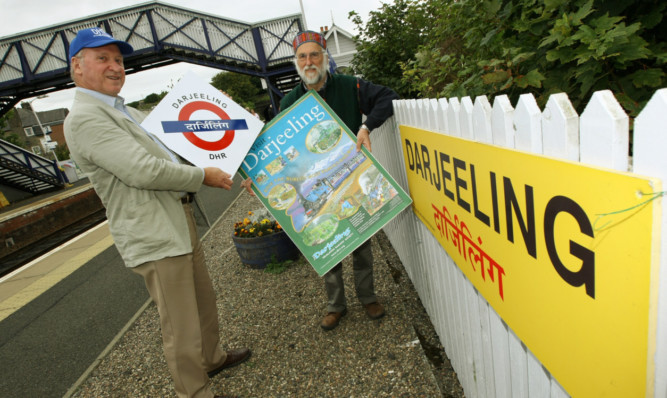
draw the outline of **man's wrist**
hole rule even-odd
[[[367,130],[370,134],[370,129],[364,124],[362,124],[359,128],[360,130],[363,129]]]

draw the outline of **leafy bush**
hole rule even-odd
[[[210,84],[220,90],[224,92],[237,103],[247,109],[255,109],[257,104],[264,101],[267,96],[263,91],[260,78],[254,76],[232,72],[223,71],[212,77]]]
[[[374,83],[384,85],[393,89],[402,97],[410,98],[417,95],[416,87],[412,86],[411,82],[403,81],[401,65],[413,59],[419,47],[424,41],[424,30],[429,29],[433,19],[430,3],[438,3],[435,1],[395,0],[393,4],[383,3],[379,11],[370,11],[368,20],[365,24],[355,11],[350,12],[349,17],[356,26],[361,35],[356,37],[357,51],[352,61],[352,68],[355,74],[360,74],[366,79]]]
[[[658,88],[665,86],[665,61],[667,57],[667,32],[664,28],[664,17],[667,3],[660,0],[641,0],[632,2],[592,0],[428,0],[422,1],[396,0],[393,6],[383,5],[383,12],[372,13],[367,25],[356,24],[361,33],[359,50],[366,53],[354,57],[359,62],[366,62],[376,53],[367,48],[373,47],[387,53],[390,43],[396,50],[392,60],[385,59],[373,65],[376,74],[386,74],[401,80],[399,87],[404,93],[414,92],[424,97],[453,97],[507,94],[514,103],[522,93],[532,93],[542,106],[552,93],[565,92],[580,113],[594,91],[610,89],[630,115],[635,116]],[[385,38],[381,27],[390,26],[398,30],[403,24],[412,35],[399,38],[394,34]],[[392,65],[397,63],[402,67],[399,74]]]

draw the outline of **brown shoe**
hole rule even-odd
[[[337,327],[339,323],[341,318],[347,313],[347,309],[345,309],[341,312],[329,312],[324,318],[320,326],[325,330],[331,330]]]
[[[212,370],[207,372],[209,378],[213,377],[219,373],[224,369],[228,368],[233,367],[247,360],[251,355],[251,351],[246,348],[239,349],[227,351],[226,359],[223,364],[216,368]]]
[[[377,302],[373,302],[365,305],[366,312],[369,317],[374,320],[377,319],[382,318],[385,314],[384,308],[381,304]]]

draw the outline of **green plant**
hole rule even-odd
[[[379,10],[369,12],[368,21],[364,21],[358,13],[351,11],[348,16],[359,32],[355,39],[358,52],[354,56],[352,63],[354,74],[362,75],[365,79],[394,89],[401,97],[412,98],[418,93],[410,84],[402,81],[402,72],[401,65],[413,59],[415,53],[424,40],[425,31],[432,28],[433,20],[433,8],[430,4],[443,0],[396,0],[392,2],[383,3]]]
[[[56,155],[59,160],[65,160],[70,159],[70,152],[67,145],[58,144],[54,150],[54,151]]]
[[[278,262],[275,255],[271,257],[271,261],[266,264],[266,268],[264,269],[264,273],[279,274],[283,272],[288,268],[294,264],[294,260],[287,260],[282,262]]]
[[[244,238],[260,237],[280,232],[282,228],[278,222],[271,215],[266,209],[262,209],[254,211],[249,211],[248,216],[241,221],[235,223],[234,228],[234,236]]]
[[[368,22],[363,26],[359,18],[353,19],[360,32],[358,52],[355,56],[356,70],[372,81],[388,85],[404,96],[414,93],[426,98],[507,95],[515,103],[521,94],[532,93],[542,107],[552,93],[565,92],[579,114],[595,91],[610,89],[629,115],[634,117],[658,88],[664,87],[666,80],[667,34],[664,28],[667,3],[657,0],[637,0],[632,2],[591,0],[396,0],[393,6],[384,6],[379,11],[370,13]],[[382,82],[377,75],[384,75]]]
[[[223,92],[237,103],[248,110],[252,110],[259,111],[259,105],[269,100],[267,95],[264,91],[262,87],[261,79],[255,76],[225,71],[223,71],[212,77],[210,84]]]

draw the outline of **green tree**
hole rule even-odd
[[[20,147],[24,147],[23,143],[18,135],[14,133],[9,133],[0,131],[0,139]]]
[[[254,109],[260,100],[261,95],[263,91],[260,78],[244,74],[223,71],[213,76],[210,84],[229,95],[236,103],[248,109]]]
[[[594,91],[610,89],[629,114],[636,115],[657,88],[665,85],[665,61],[667,57],[666,31],[663,27],[667,3],[659,0],[641,0],[632,2],[592,0],[467,0],[449,1],[427,0],[434,18],[424,32],[422,44],[411,59],[401,62],[404,82],[423,96],[436,96],[445,97],[507,94],[515,102],[522,93],[533,93],[541,105],[555,92],[565,92],[580,113]]]
[[[15,108],[11,108],[8,112],[0,116],[0,132],[6,127],[8,126],[10,117],[12,117],[9,115],[13,115],[14,109]]]
[[[392,4],[383,4],[379,10],[370,12],[368,20],[365,24],[355,11],[350,12],[349,17],[356,26],[360,34],[355,37],[358,52],[354,56],[352,63],[354,73],[362,75],[367,80],[390,87],[403,97],[412,97],[418,92],[409,81],[403,81],[401,64],[406,63],[413,59],[419,47],[424,41],[424,31],[430,28],[433,17],[434,5],[437,1],[397,0]]]
[[[54,151],[55,154],[59,160],[65,160],[70,159],[70,153],[69,149],[67,145],[58,144],[55,148]]]
[[[154,93],[149,94],[142,100],[129,103],[126,105],[142,110],[150,110],[156,106],[167,94],[167,91],[163,91],[158,94]]]
[[[155,104],[159,103],[162,98],[167,94],[164,90],[161,94],[157,94],[153,93],[148,95],[144,100],[145,103]]]
[[[23,148],[27,148],[26,143],[22,141],[20,137],[16,134],[9,131],[3,131],[5,127],[9,126],[9,120],[15,117],[16,113],[14,107],[6,113],[0,117],[0,139],[15,145]]]

